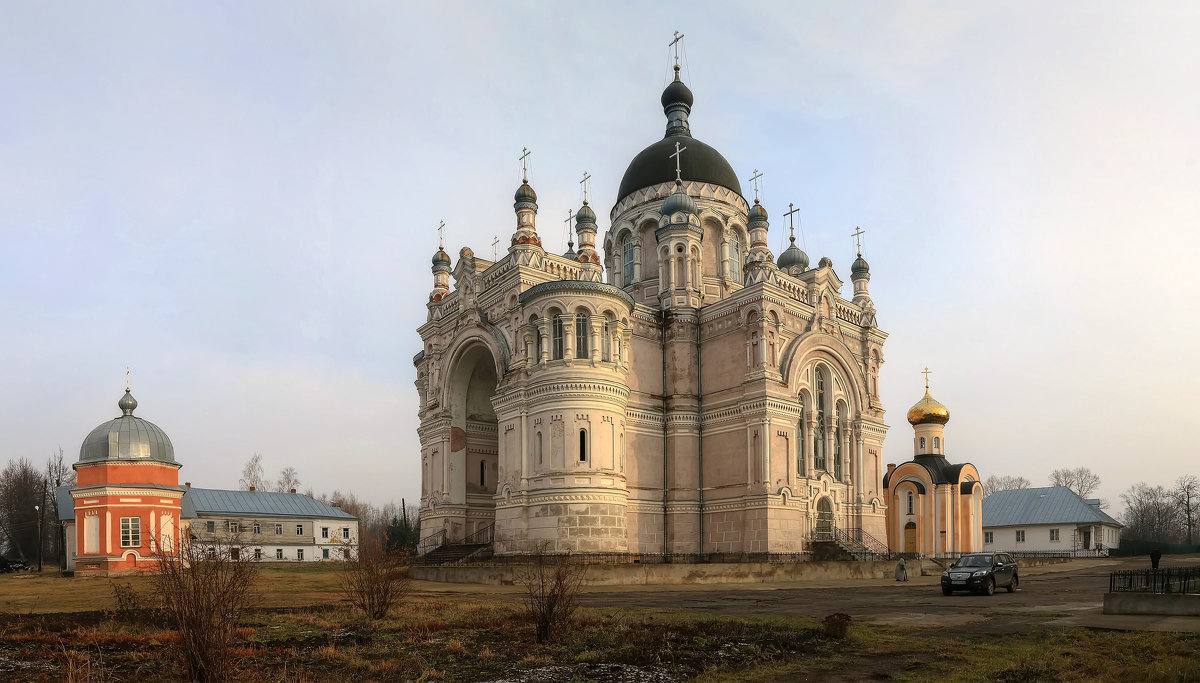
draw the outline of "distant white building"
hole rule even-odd
[[[1122,525],[1100,509],[1098,499],[1083,499],[1065,486],[998,491],[982,500],[983,551],[1042,552],[1072,554],[1102,554],[1119,545]]]

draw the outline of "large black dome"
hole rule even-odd
[[[677,142],[680,148],[687,148],[679,157],[680,172],[684,180],[712,183],[741,193],[740,182],[727,160],[716,150],[691,136],[688,118],[693,102],[691,90],[679,79],[679,66],[675,65],[675,79],[663,91],[661,101],[667,120],[667,130],[663,139],[648,146],[632,160],[621,181],[617,198],[618,202],[640,189],[676,180],[676,161],[673,157]]]
[[[726,159],[712,147],[690,136],[674,135],[663,139],[648,146],[633,159],[625,172],[620,185],[617,201],[640,189],[666,182],[672,182],[676,179],[675,159],[671,157],[675,150],[675,143],[687,148],[680,156],[681,173],[684,180],[707,182],[731,189],[741,195],[741,188],[737,176]]]

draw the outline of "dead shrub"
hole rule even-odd
[[[531,558],[531,563],[525,569],[517,571],[514,576],[515,581],[523,590],[523,600],[527,618],[534,624],[537,643],[545,643],[553,633],[566,633],[571,629],[573,615],[578,606],[580,590],[587,568],[582,562],[567,555],[551,556],[539,549]]]
[[[409,593],[411,586],[405,552],[388,550],[377,538],[363,538],[356,554],[343,563],[343,570],[339,580],[342,592],[352,605],[365,613],[372,620],[385,618],[393,607]]]
[[[147,610],[142,597],[131,583],[121,583],[110,581],[110,587],[116,606],[111,610],[105,610],[105,616],[127,624],[138,624],[145,620]]]
[[[836,639],[841,639],[846,636],[852,620],[851,616],[840,612],[831,614],[825,617],[822,622],[822,629],[827,636]]]
[[[237,635],[237,624],[242,615],[258,598],[253,588],[259,570],[247,552],[241,552],[235,539],[199,542],[186,536],[180,541],[178,554],[160,553],[153,575],[153,583],[162,600],[164,614],[180,636],[178,651],[189,679],[195,681],[221,681],[234,679],[233,666],[238,654],[232,647]]]

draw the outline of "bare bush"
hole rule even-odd
[[[148,611],[142,596],[131,583],[121,583],[110,581],[110,586],[116,607],[110,611],[105,610],[105,616],[119,621],[126,624],[137,624],[143,622],[147,615]]]
[[[344,562],[340,583],[343,594],[355,607],[361,610],[371,619],[381,619],[387,616],[392,607],[407,595],[411,585],[404,551],[390,551],[375,537],[362,538],[357,552]]]
[[[826,616],[822,622],[822,631],[829,637],[836,639],[842,639],[846,637],[852,620],[851,616],[845,613],[838,612]]]
[[[179,543],[178,555],[167,552],[160,554],[153,575],[154,586],[163,603],[163,612],[180,635],[180,655],[189,679],[196,681],[221,681],[234,679],[231,646],[240,617],[257,599],[254,586],[258,571],[257,565],[249,559],[250,553],[240,552],[236,539],[218,540],[200,542],[185,534]]]
[[[523,589],[523,601],[528,619],[535,625],[537,643],[543,643],[550,639],[552,633],[564,633],[569,631],[572,625],[572,617],[578,606],[580,591],[587,567],[580,561],[568,555],[548,555],[540,549],[532,556],[530,565],[523,570],[517,572],[514,579]]]

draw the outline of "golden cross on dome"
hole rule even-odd
[[[929,390],[929,375],[931,372],[926,365],[925,369],[922,373],[925,377],[926,389]]]
[[[856,232],[851,235],[855,238],[856,242],[857,250],[859,256],[861,256],[861,235],[866,233],[858,226],[856,226]]]
[[[519,158],[522,164],[522,179],[523,183],[528,183],[528,168],[527,159],[531,153],[526,147],[523,147],[523,154]]]
[[[584,171],[582,179],[580,182],[582,189],[583,203],[588,204],[589,186],[588,182],[591,177],[588,172]]]
[[[438,228],[439,240],[439,251],[444,250],[444,232],[445,224],[444,220],[441,220]]]
[[[755,194],[755,198],[756,204],[759,200],[759,180],[764,176],[758,169],[754,169],[754,174],[749,180],[753,183]]]
[[[667,45],[674,48],[675,58],[675,70],[678,71],[680,65],[679,44],[685,36],[676,30],[674,33],[674,39]]]
[[[677,183],[681,184],[681,168],[680,164],[681,156],[681,152],[687,150],[686,146],[681,148],[679,142],[677,141],[674,143],[675,147],[675,153],[669,156],[669,158],[675,158],[676,164]]]

